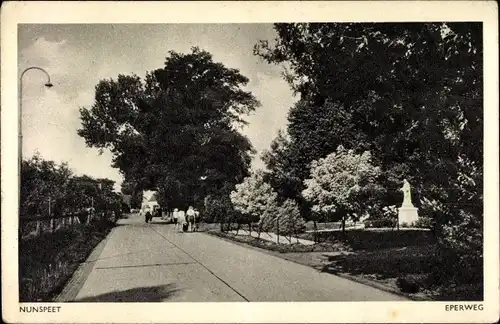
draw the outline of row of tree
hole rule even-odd
[[[107,211],[112,211],[119,212],[122,207],[122,200],[121,195],[114,192],[114,181],[107,179],[96,179],[85,175],[81,176],[74,175],[66,163],[57,164],[53,161],[49,161],[42,158],[39,154],[35,154],[31,159],[23,161],[21,172],[20,213],[21,217],[36,216],[48,216],[49,214],[53,216],[63,215],[69,213],[77,213],[93,207],[96,212]]]
[[[339,215],[344,232],[347,219],[358,220],[373,213],[375,206],[368,203],[385,191],[379,184],[379,178],[381,174],[380,167],[374,166],[371,161],[371,156],[369,152],[358,154],[339,146],[336,151],[316,161],[312,161],[311,166],[310,177],[304,181],[304,189],[300,196],[311,206],[310,217],[315,221],[325,215]],[[247,224],[250,231],[253,223],[257,225],[258,237],[264,231],[279,232],[286,235],[298,234],[304,230],[305,221],[300,212],[297,202],[293,199],[280,197],[269,183],[271,174],[258,170],[235,186],[235,190],[230,195],[230,204],[226,207],[238,216],[227,220],[228,223],[235,222],[239,224]]]
[[[274,24],[277,36],[272,44],[264,40],[255,46],[254,52],[269,63],[284,64],[289,67],[284,76],[300,99],[289,112],[287,130],[279,134],[263,157],[269,170],[270,183],[282,199],[291,198],[298,202],[305,218],[319,210],[327,214],[333,209],[341,213],[335,218],[359,215],[358,210],[370,208],[370,217],[382,217],[383,206],[399,205],[403,199],[399,190],[405,177],[412,185],[412,195],[421,215],[432,218],[436,226],[436,233],[443,247],[452,251],[456,258],[449,257],[455,264],[477,273],[477,278],[482,278],[483,178],[483,68],[482,23],[408,23],[396,24],[374,23],[300,23],[296,24]],[[354,179],[349,167],[343,173],[340,169],[329,175],[339,188],[331,187],[331,181],[306,180],[329,169],[336,157],[327,157],[341,145],[358,159],[370,152],[372,163],[378,168],[366,169],[364,177],[372,185],[363,190],[351,186]],[[345,188],[356,188],[346,196]]]

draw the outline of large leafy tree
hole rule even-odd
[[[301,179],[310,171],[310,161],[327,155],[332,147],[341,144],[357,153],[368,151],[372,152],[373,163],[380,166],[384,175],[381,182],[388,192],[385,198],[387,205],[400,204],[397,192],[404,177],[409,180],[418,199],[414,200],[422,216],[431,216],[436,222],[436,233],[441,242],[453,251],[465,269],[482,269],[483,188],[483,72],[482,23],[447,22],[443,23],[390,23],[276,24],[275,29],[278,35],[273,44],[263,41],[256,45],[255,52],[270,63],[288,63],[289,69],[285,75],[291,87],[301,98],[290,111],[288,132],[290,137],[287,153],[294,170],[302,170]]]
[[[143,189],[156,189],[161,194],[159,198],[183,208],[189,203],[201,199],[206,195],[223,189],[228,184],[238,183],[247,175],[253,149],[249,140],[238,132],[238,127],[245,124],[242,116],[254,110],[259,104],[253,95],[241,88],[249,82],[238,70],[225,67],[222,63],[214,62],[210,53],[194,47],[190,53],[184,54],[171,51],[166,59],[164,67],[148,73],[143,81],[136,75],[120,75],[117,80],[101,80],[96,87],[95,102],[91,108],[81,108],[82,127],[78,132],[89,146],[110,150],[113,154],[113,166],[119,168],[127,180],[136,182]]]
[[[229,194],[224,193],[222,194],[211,194],[207,195],[204,199],[204,205],[202,211],[201,217],[201,221],[209,223],[214,223],[218,222],[220,225],[220,231],[229,231],[231,224],[235,218],[235,212],[229,196]],[[226,228],[224,228],[224,224],[226,224]]]
[[[261,232],[268,223],[270,218],[274,218],[276,215],[278,205],[276,200],[277,196],[273,189],[264,179],[264,172],[258,170],[246,178],[245,178],[243,182],[236,185],[235,190],[230,195],[231,201],[235,210],[245,217],[249,226],[250,231],[252,222],[259,222],[259,230],[258,228],[259,237]]]
[[[270,149],[264,151],[262,155],[262,159],[266,165],[267,169],[270,171],[267,175],[268,181],[278,193],[280,199],[292,198],[296,198],[300,192],[302,187],[302,174],[303,170],[297,168],[298,164],[296,158],[293,154],[295,147],[289,135],[285,132],[280,130],[277,137],[271,142]]]
[[[403,178],[407,177],[417,193],[440,204],[439,212],[434,213],[441,224],[449,223],[460,210],[482,215],[482,129],[483,121],[482,102],[482,24],[473,23],[352,24],[276,24],[277,38],[273,46],[264,41],[256,46],[255,52],[270,63],[288,62],[290,67],[286,76],[293,90],[300,95],[300,101],[290,110],[288,132],[291,139],[287,154],[294,169],[302,180],[307,174],[312,160],[325,156],[340,144],[357,152],[368,150],[373,154],[374,163],[381,165],[385,174],[385,187],[397,190]],[[435,209],[422,206],[424,213],[433,213]]]
[[[70,183],[72,173],[67,164],[64,163],[59,165],[54,162],[43,159],[39,154],[35,154],[33,157],[22,161],[20,195],[21,199],[20,204],[20,216],[25,216],[48,215],[50,203],[51,213],[57,213],[64,208],[66,198],[66,193]]]
[[[332,214],[340,215],[342,222],[342,230],[344,230],[347,217],[356,220],[365,215],[376,203],[382,189],[377,183],[377,179],[380,175],[380,168],[375,166],[371,162],[371,156],[369,152],[365,152],[361,154],[356,154],[351,150],[347,150],[340,146],[337,150],[324,158],[312,162],[311,173],[311,178],[305,180],[305,185],[306,189],[302,193],[306,200],[311,201],[313,211],[317,213]]]
[[[38,153],[28,160],[23,161],[21,177],[21,205],[20,211],[21,217],[26,216],[45,216],[49,215],[49,204],[50,206],[50,215],[57,215],[80,212],[93,206],[96,211],[108,211],[113,210],[119,212],[121,205],[121,196],[113,191],[114,181],[107,179],[96,179],[86,175],[78,176],[74,175],[66,163],[57,164],[53,161],[43,159]]]
[[[95,179],[85,175],[83,176],[76,176],[71,178],[68,185],[68,189],[65,199],[68,206],[70,206],[72,212],[78,211],[87,208],[93,207],[97,207],[99,194],[99,186]]]
[[[143,198],[143,192],[144,191],[140,190],[140,187],[136,181],[126,179],[126,180],[122,182],[121,189],[121,193],[125,196],[129,196],[130,198],[129,205],[130,203],[130,208],[140,208]]]

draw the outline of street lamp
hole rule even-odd
[[[19,103],[19,111],[18,122],[19,132],[18,137],[19,145],[18,150],[19,148],[19,167],[21,167],[22,159],[22,136],[23,138],[22,129],[22,115],[23,109],[22,111],[23,97],[23,78],[26,72],[30,71],[31,70],[37,70],[41,71],[45,74],[47,78],[47,82],[44,84],[47,88],[51,88],[53,85],[50,79],[50,75],[43,69],[39,67],[29,67],[24,70],[21,74],[20,78],[19,99],[18,97]]]
[[[47,77],[47,82],[44,83],[47,88],[52,88],[54,85],[50,81],[50,75],[45,70],[37,66],[33,66],[26,69],[21,73],[21,77],[19,79],[19,115],[18,119],[19,127],[19,134],[18,138],[19,142],[19,168],[21,168],[23,153],[22,145],[23,141],[23,121],[22,123],[23,115],[23,78],[25,73],[31,70],[38,70],[44,72]]]
[[[23,138],[22,129],[22,110],[23,96],[22,98],[23,90],[23,78],[26,72],[33,70],[37,70],[41,71],[46,74],[47,80],[45,84],[44,84],[47,88],[51,88],[53,85],[50,80],[50,76],[43,68],[33,66],[27,68],[21,73],[19,83],[20,88],[19,89],[19,95],[18,99],[19,103],[18,129],[18,151],[19,179],[20,183],[21,181],[22,155],[22,136]],[[19,190],[19,209],[21,206],[21,190]]]

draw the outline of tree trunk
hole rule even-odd
[[[342,218],[342,234],[345,234],[345,226],[346,218],[344,215]]]
[[[248,223],[249,229],[249,236],[251,236],[251,229],[252,231],[251,223]]]
[[[277,234],[277,244],[279,244],[279,234],[280,236],[279,231],[279,218],[277,218],[277,232],[276,230]]]
[[[317,229],[317,225],[316,220],[313,220],[314,230],[314,239],[315,243],[319,243]]]

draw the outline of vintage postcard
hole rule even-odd
[[[492,1],[296,1],[106,2],[4,2],[1,13],[1,61],[2,317],[8,323],[469,323],[493,323],[499,320],[498,4]]]

